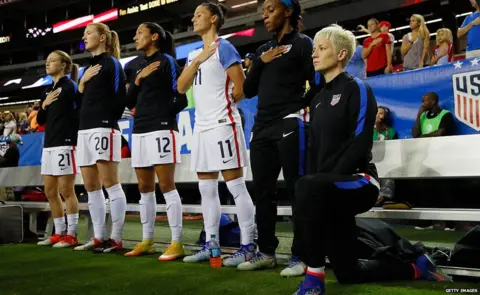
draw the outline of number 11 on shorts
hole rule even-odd
[[[225,143],[228,147],[229,156],[230,158],[233,157],[233,153],[231,145],[231,141],[229,140],[225,140]],[[223,141],[219,141],[218,144],[220,147],[220,151],[223,159],[225,159],[225,155]]]

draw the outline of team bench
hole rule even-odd
[[[373,157],[379,171],[380,178],[404,179],[459,178],[474,178],[480,176],[480,154],[478,150],[480,143],[480,135],[469,135],[467,136],[455,136],[439,138],[411,139],[378,142],[374,143]],[[379,208],[375,208],[357,217],[389,219],[454,221],[476,222],[480,221],[480,210],[472,209],[446,209],[416,208],[409,210],[387,210]],[[0,186],[6,187],[19,186],[39,186],[43,185],[39,166],[8,168],[0,169]],[[21,205],[30,217],[30,228],[35,231],[37,227],[36,221],[38,212],[50,211],[48,203],[42,202],[7,202],[11,204]],[[197,182],[196,175],[189,170],[190,155],[182,155],[182,163],[176,168],[176,181],[180,184]],[[130,164],[130,160],[126,159],[121,163],[120,176],[122,184],[137,184],[135,173]],[[442,267],[446,272],[453,275],[463,275],[480,277],[480,269],[471,269],[451,267]],[[201,213],[201,206],[184,204],[183,209],[185,213]],[[292,216],[291,208],[287,206],[278,206],[278,216]],[[127,204],[127,212],[139,212],[139,204]],[[235,214],[234,206],[222,206],[222,212],[228,214]],[[166,205],[157,205],[157,212],[166,212]],[[80,203],[80,211],[88,211],[87,203]],[[87,214],[87,231],[91,234],[92,226]],[[46,233],[51,232],[53,226],[51,220],[47,226]],[[251,182],[251,174],[246,171],[246,180]],[[78,176],[76,181],[78,185],[82,184],[82,178]],[[284,179],[280,174],[279,181]]]

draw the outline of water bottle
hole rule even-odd
[[[211,238],[209,243],[210,253],[210,266],[213,268],[220,268],[222,267],[221,250],[219,242],[216,240],[216,236],[212,233]]]

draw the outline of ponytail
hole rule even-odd
[[[166,31],[165,32],[165,38],[163,42],[160,42],[160,49],[162,53],[167,54],[171,56],[175,59],[176,59],[176,49],[174,41],[173,36],[170,32]]]
[[[118,60],[120,59],[120,43],[118,34],[114,31],[112,30],[106,25],[102,23],[93,23],[88,25],[93,27],[97,30],[100,35],[105,34],[106,38],[105,47],[108,53],[112,56]]]
[[[156,42],[154,42],[153,46],[158,49],[161,53],[169,55],[176,59],[176,49],[174,40],[173,35],[169,32],[165,30],[159,25],[155,23],[151,22],[146,22],[141,24],[148,28],[151,34],[157,34],[158,36]]]
[[[77,64],[73,64],[72,67],[70,75],[70,79],[75,82],[78,83],[79,67],[79,65]]]
[[[116,31],[111,31],[111,42],[109,47],[108,45],[108,50],[110,54],[118,60],[120,59],[120,52],[121,52],[120,48],[120,44],[119,37]]]
[[[51,52],[56,54],[61,58],[61,62],[65,64],[64,74],[66,75],[70,74],[70,79],[75,82],[78,82],[78,76],[79,68],[77,64],[74,64],[72,59],[66,52],[59,50],[54,50],[56,51]]]

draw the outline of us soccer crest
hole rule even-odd
[[[330,101],[331,106],[335,106],[340,100],[341,98],[341,94],[336,94],[338,95],[333,95],[331,102]]]
[[[455,113],[456,118],[463,123],[476,130],[476,131],[480,131],[480,80],[480,71],[473,71],[471,72],[467,72],[455,74],[452,76],[453,82]]]

